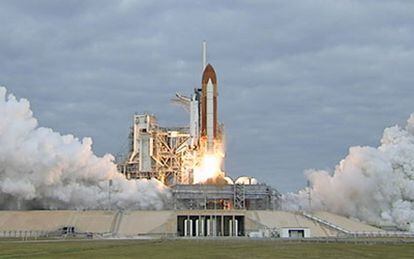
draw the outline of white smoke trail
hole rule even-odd
[[[38,127],[37,120],[33,117],[29,102],[25,99],[17,100],[12,94],[6,95],[6,88],[0,86],[0,209],[16,209],[18,205],[26,209],[103,209],[109,207],[109,178],[113,181],[111,192],[111,208],[136,209],[161,209],[170,196],[169,191],[160,182],[153,180],[127,181],[121,174],[117,173],[116,166],[113,162],[114,158],[108,154],[103,157],[97,157],[91,150],[92,142],[91,138],[85,138],[80,141],[72,135],[61,135],[48,128]]]
[[[332,174],[326,171],[309,170],[305,173],[311,184],[311,205],[314,210],[321,209],[360,219],[369,223],[380,225],[396,225],[404,229],[414,230],[414,113],[408,120],[405,128],[396,126],[385,129],[381,140],[381,144],[378,148],[366,147],[351,147],[346,158],[339,163]],[[309,189],[307,188],[298,193],[284,195],[285,206],[296,209],[309,209],[308,196]]]

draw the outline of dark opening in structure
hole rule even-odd
[[[293,229],[289,230],[289,237],[294,238],[304,238],[305,236],[305,232],[303,229],[295,230],[291,230]]]
[[[240,215],[178,215],[177,218],[177,236],[193,237],[222,236],[245,236],[244,216]]]

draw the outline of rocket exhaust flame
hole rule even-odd
[[[193,175],[194,179],[194,183],[204,183],[209,179],[214,179],[224,174],[221,170],[222,157],[216,154],[207,154],[202,157],[202,158],[200,165],[195,168],[194,169]]]

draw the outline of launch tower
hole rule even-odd
[[[150,114],[134,114],[134,121],[130,135],[130,149],[128,155],[118,166],[118,170],[129,179],[155,178],[169,186],[176,184],[191,184],[209,179],[202,176],[202,165],[207,155],[207,163],[216,163],[216,168],[209,168],[216,171],[209,176],[213,177],[223,175],[221,171],[221,162],[224,157],[223,140],[223,125],[218,123],[218,88],[216,72],[211,64],[206,64],[206,44],[203,43],[203,68],[200,88],[195,88],[192,96],[188,97],[177,93],[173,101],[183,106],[190,114],[190,122],[188,127],[162,127],[157,124],[156,117]],[[198,168],[199,177],[195,176]]]
[[[173,101],[181,105],[190,115],[189,126],[172,128],[159,126],[154,115],[146,114],[135,115],[130,135],[130,151],[124,160],[118,164],[118,170],[129,179],[147,179],[154,178],[171,187],[173,196],[173,209],[192,209],[196,210],[205,209],[274,209],[278,207],[280,195],[276,190],[265,184],[260,184],[256,179],[249,177],[240,177],[234,181],[223,172],[223,162],[225,155],[223,143],[224,137],[224,126],[218,121],[218,82],[216,73],[212,65],[207,63],[206,56],[206,43],[203,42],[203,62],[200,88],[195,88],[193,94],[189,97],[177,93]]]

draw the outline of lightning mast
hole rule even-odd
[[[202,70],[203,72],[207,64],[207,45],[206,41],[203,41],[202,52],[202,61],[203,63]]]

